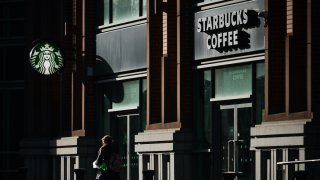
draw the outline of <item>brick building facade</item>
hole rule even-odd
[[[261,180],[292,179],[296,173],[306,173],[309,179],[320,177],[318,163],[309,163],[304,160],[319,159],[319,143],[317,139],[319,126],[319,46],[319,32],[317,4],[314,0],[289,0],[285,1],[257,0],[101,0],[96,1],[78,0],[41,1],[35,0],[11,2],[0,0],[0,22],[21,23],[20,35],[11,35],[10,25],[0,26],[3,30],[0,36],[0,67],[3,72],[0,76],[1,124],[2,131],[1,146],[1,179],[14,179],[19,167],[27,167],[26,180],[44,179],[57,180],[76,179],[74,170],[85,169],[85,179],[94,179],[96,171],[91,164],[96,158],[101,136],[111,134],[119,146],[123,167],[121,171],[121,179],[142,180],[144,171],[151,170],[155,172],[154,180],[203,179],[250,179]],[[29,64],[28,53],[37,40],[51,40],[61,47],[64,57],[64,70],[49,76],[45,76],[33,70]],[[17,61],[18,67],[24,69],[24,76],[16,77],[7,70],[12,61]],[[9,158],[14,155],[15,163],[7,167]],[[9,11],[11,7],[20,13],[19,18]],[[17,57],[7,55],[16,50]],[[14,106],[24,111],[13,112]],[[10,122],[16,122],[20,125],[15,127]],[[300,165],[290,161],[302,161]]]

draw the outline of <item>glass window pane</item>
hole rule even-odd
[[[22,20],[17,20],[15,21],[11,21],[10,24],[9,31],[9,35],[12,37],[23,36],[24,34],[24,29],[22,28],[24,24],[24,21]]]
[[[104,8],[103,13],[104,21],[104,25],[106,25],[110,23],[109,20],[110,6],[109,8],[110,2],[110,0],[104,0]]]
[[[115,83],[112,87],[112,108],[115,109],[128,109],[135,108],[139,106],[139,80],[134,80],[136,81],[129,81],[121,83]]]
[[[106,85],[100,85],[98,86],[97,103],[98,105],[96,111],[100,113],[97,113],[97,127],[96,125],[97,131],[97,136],[100,137],[104,136],[106,134],[110,134],[110,113],[108,113],[108,109],[111,109],[111,89]],[[99,138],[97,142],[99,144],[101,143]]]
[[[136,152],[135,151],[135,135],[136,135],[143,130],[140,129],[141,126],[140,125],[141,121],[139,116],[131,116],[130,119],[130,139],[127,140],[130,142],[130,166],[129,164],[130,170],[130,180],[137,180],[139,179],[138,170],[138,156]]]
[[[24,24],[23,25],[24,21],[22,20],[11,20],[13,21],[9,21],[1,22],[0,31],[0,37],[20,37],[24,35],[24,29],[22,28]]]
[[[0,37],[5,37],[9,36],[8,29],[9,31],[10,22],[6,21],[5,22],[1,22],[0,31]]]
[[[0,63],[0,80],[3,80],[4,78],[4,74],[5,72],[4,69],[5,71],[4,66],[5,61],[3,59],[5,59],[5,48],[4,47],[0,47],[0,59],[2,59],[2,62],[1,60]]]
[[[251,123],[251,107],[249,108],[238,108],[238,140],[240,140],[237,145],[238,153],[238,170],[242,172],[244,172],[243,177],[245,179],[251,179],[250,176],[252,175],[251,166],[253,166],[253,160],[250,151],[250,128],[252,124]]]
[[[97,114],[98,122],[98,127],[97,125],[99,137],[104,135],[110,133],[112,128],[110,125],[110,120],[114,114],[108,112],[108,110],[113,109],[123,110],[140,107],[141,111],[141,129],[144,129],[146,124],[146,79],[139,80],[120,82],[116,82],[104,84],[99,86],[98,94],[98,98],[97,103],[100,105],[97,107],[98,115]],[[140,91],[140,88],[140,82],[142,87]],[[141,102],[139,99],[141,96]]]
[[[147,101],[147,81],[148,80],[144,79],[142,81],[142,89],[141,93],[142,99],[141,99],[142,101],[140,102],[141,108],[140,107],[141,113],[141,128],[144,130],[146,126],[146,113],[147,103],[146,105]]]
[[[110,118],[110,134],[113,138],[115,142],[119,148],[119,152],[121,157],[122,164],[121,162],[122,166],[120,173],[121,179],[127,179],[127,142],[128,144],[127,133],[128,128],[127,121],[127,117],[123,116],[119,117],[118,118],[115,114],[111,120]]]
[[[24,78],[24,71],[25,63],[27,62],[25,56],[24,51],[24,47],[22,46],[11,46],[13,47],[8,47],[6,48],[5,61],[5,67],[4,71],[5,71],[6,80],[23,80]]]
[[[223,1],[221,0],[193,0],[197,3],[205,3],[216,2]]]
[[[234,109],[224,109],[226,110],[221,110],[221,127],[222,131],[221,136],[221,142],[222,162],[222,172],[234,170],[234,159],[233,152],[234,148],[233,146],[234,144],[232,140],[234,140]]]
[[[24,7],[25,9],[25,3],[23,2],[15,2],[11,3],[1,3],[0,8],[0,19],[11,18],[19,18],[24,17],[25,12]]]
[[[228,68],[216,69],[215,75],[216,79],[215,86],[215,98],[221,98],[247,95],[251,95],[252,93],[252,66],[250,65],[244,65],[246,66],[242,66],[232,67]]]
[[[258,63],[256,67],[256,104],[256,124],[261,124],[262,120],[263,121],[265,113],[264,104],[264,78],[265,80],[264,73],[264,63]]]
[[[109,112],[108,114],[108,109],[112,108],[111,107],[110,97],[107,96],[109,95],[105,92],[103,95],[103,104],[102,108],[103,107],[102,111],[103,117],[102,116],[103,121],[102,122],[102,126],[99,127],[103,127],[103,132],[109,132],[110,130],[110,125],[106,123],[109,122],[110,116]]]
[[[204,100],[203,98],[204,105],[203,103],[204,109],[204,120],[203,124],[204,136],[204,144],[205,148],[211,148],[212,140],[212,109],[210,99],[212,96],[212,81],[211,70],[209,70],[204,72],[204,80],[203,84],[204,88]]]
[[[24,121],[24,90],[0,90],[0,145],[1,143],[0,150],[1,152],[12,151],[19,151],[19,142],[22,138],[22,134],[16,132],[22,132],[24,127],[21,125]],[[23,161],[18,154],[0,154],[1,161],[0,165],[0,169],[14,169],[23,165]]]
[[[122,167],[120,173],[121,179],[127,179],[128,174],[127,173],[127,169],[129,165],[130,171],[130,179],[133,180],[137,180],[138,178],[138,157],[136,153],[134,148],[135,148],[134,138],[138,133],[142,131],[140,127],[141,120],[140,122],[140,116],[121,116],[113,115],[110,121],[111,128],[110,129],[110,134],[114,139],[116,144],[118,145],[121,158],[122,162]],[[129,158],[130,160],[130,164],[127,164],[127,159]],[[130,155],[128,158],[128,151]],[[128,147],[128,142],[129,144],[129,150]],[[128,131],[129,129],[129,133],[128,135]]]
[[[199,119],[196,121],[194,121],[194,144],[193,144],[195,148],[201,150],[206,149],[211,149],[212,147],[212,130],[213,132],[212,125],[212,104],[210,100],[212,93],[212,75],[211,70],[207,70],[207,71],[197,73],[194,80],[194,88],[193,86],[194,92],[194,113],[196,119]]]
[[[15,18],[24,17],[25,15],[25,7],[26,3],[24,2],[15,2],[17,3],[12,3],[10,6],[10,16],[11,18]]]
[[[0,126],[0,141],[1,145],[0,147],[0,151],[4,151],[10,149],[7,147],[8,142],[10,139],[8,137],[8,132],[6,132],[8,125],[8,118],[6,118],[7,114],[7,106],[6,104],[8,103],[5,97],[7,97],[8,96],[5,90],[1,90],[0,88],[0,119],[1,117]]]
[[[135,19],[139,17],[139,0],[113,0],[113,22],[118,23],[127,21]]]
[[[146,16],[147,14],[147,0],[143,0],[143,16]]]

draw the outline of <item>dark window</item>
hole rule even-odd
[[[24,20],[25,10],[23,1],[0,1],[0,80],[23,80],[25,63],[26,59],[25,54],[25,47],[23,46],[24,40],[23,41],[24,31]]]
[[[264,84],[265,78],[264,63],[257,63],[256,66],[256,104],[256,124],[261,124],[261,123],[264,119],[265,114],[264,97],[265,96],[264,91]]]
[[[130,21],[146,16],[146,0],[101,0],[98,4],[98,8],[99,24],[97,25],[102,25],[106,26],[112,24],[122,23]]]
[[[22,159],[18,156],[19,142],[22,137],[24,116],[24,99],[23,90],[0,90],[0,120],[1,118],[0,125],[1,129],[0,130],[0,145],[1,143],[0,152],[0,156],[1,160],[0,169],[10,169],[20,167],[22,166]]]
[[[24,3],[22,2],[12,2],[14,3],[6,2],[0,2],[0,19],[13,18],[20,18],[24,16]]]
[[[24,46],[7,46],[9,47],[4,47],[0,48],[0,56],[2,60],[0,63],[1,72],[0,76],[0,80],[23,80],[24,78],[24,69],[26,61]]]
[[[133,109],[139,107],[140,117],[141,123],[141,127],[144,128],[146,124],[146,92],[147,88],[146,83],[146,79],[140,79],[138,80],[120,81],[112,82],[105,84],[101,84],[99,87],[99,92],[97,101],[98,105],[98,126],[99,136],[102,136],[106,132],[110,132],[109,126],[111,115],[108,110],[112,109],[122,111],[120,110]]]
[[[24,47],[20,46],[15,46],[17,47],[13,47],[7,48],[7,54],[6,58],[7,62],[5,69],[6,71],[6,79],[9,80],[22,80],[24,77],[24,71],[25,59],[26,59],[24,56]]]
[[[6,169],[11,170],[23,166],[23,159],[19,154],[19,143],[23,136],[24,120],[24,90],[22,81],[10,81],[13,80],[23,80],[25,62],[24,57],[24,49],[22,36],[24,35],[24,19],[25,9],[23,1],[2,1],[0,0],[0,145],[0,169],[2,170]],[[0,179],[12,179],[11,175],[0,173]]]
[[[24,13],[24,3],[18,2],[20,3],[11,3],[5,2],[1,3],[0,1],[0,25],[1,23],[0,30],[0,38],[23,36],[24,32]]]

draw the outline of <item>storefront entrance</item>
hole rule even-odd
[[[195,115],[197,118],[194,122],[194,135],[195,139],[194,144],[194,157],[195,167],[194,179],[216,179],[225,180],[229,179],[244,180],[255,180],[255,158],[254,151],[250,151],[250,146],[251,128],[262,122],[265,114],[264,103],[264,62],[257,61],[249,63],[213,67],[198,72],[195,87],[202,87],[202,89],[195,88],[195,94],[199,97],[195,102]]]
[[[250,152],[250,129],[252,121],[252,103],[241,103],[243,104],[220,105],[221,129],[221,139],[220,137],[221,144],[220,148],[221,154],[221,167],[222,177],[225,179],[230,179],[247,180],[252,179],[252,173],[251,168],[254,167],[254,160]]]
[[[137,135],[140,130],[140,115],[137,113],[114,113],[110,125],[110,131],[115,141],[119,147],[122,162],[121,177],[122,180],[138,180],[138,157],[134,149],[134,136]]]

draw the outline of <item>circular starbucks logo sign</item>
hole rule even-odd
[[[30,58],[31,66],[38,72],[45,75],[49,75],[53,74],[58,71],[63,67],[63,57],[62,57],[60,49],[54,44],[47,42],[40,42],[42,43],[37,43],[32,49],[30,53]]]

